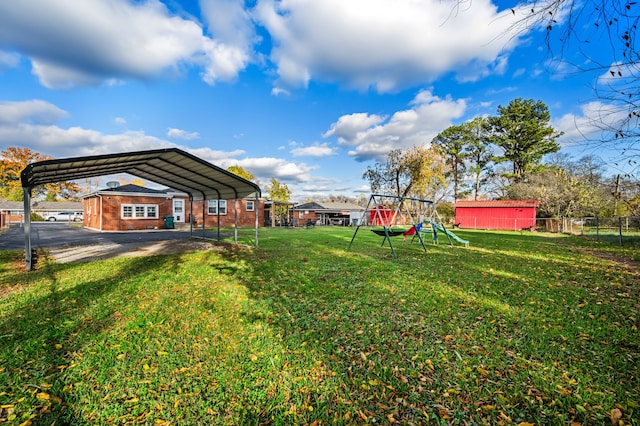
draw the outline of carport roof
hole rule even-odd
[[[260,189],[258,185],[179,149],[170,148],[164,149],[60,159],[42,161],[30,164],[21,172],[21,180],[23,188],[31,188],[35,186],[50,183],[73,180],[119,173],[128,173],[137,177],[158,183],[186,193],[192,196],[194,200],[219,199],[230,199],[260,196]]]

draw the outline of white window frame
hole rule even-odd
[[[252,200],[247,200],[246,203],[246,211],[255,211],[255,202]]]
[[[208,207],[207,209],[208,215],[217,215],[218,213],[218,206],[220,211],[220,215],[226,215],[227,213],[227,200],[208,200]]]
[[[158,219],[158,205],[154,204],[121,204],[121,218],[130,220],[139,219]]]

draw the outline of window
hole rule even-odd
[[[135,205],[122,205],[121,210],[121,214],[122,218],[133,218],[137,219],[146,218],[158,218],[158,205],[137,204]]]
[[[254,201],[251,201],[247,200],[246,203],[246,211],[254,211]]]
[[[218,208],[219,210],[219,214],[222,215],[226,215],[227,211],[226,206],[226,200],[208,200],[208,214],[211,215],[217,215],[218,213]]]
[[[303,219],[305,215],[303,211],[299,211],[298,213],[299,219]]]

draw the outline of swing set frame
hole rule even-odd
[[[412,240],[417,236],[425,253],[426,248],[420,228],[422,225],[424,218],[415,218],[410,209],[408,204],[413,204],[418,203],[432,209],[429,220],[436,220],[441,223],[439,216],[435,208],[435,203],[431,200],[409,197],[380,194],[371,194],[366,207],[349,244],[348,249],[350,249],[357,234],[362,226],[369,226],[371,231],[379,235],[384,237],[381,247],[387,240],[394,258],[398,258],[390,237],[402,235],[412,235]],[[390,199],[394,201],[391,204],[396,206],[390,216],[388,214],[383,217],[380,205],[386,208],[385,201]],[[397,229],[397,221],[399,216],[403,217],[409,221],[411,227],[407,229]],[[381,228],[377,229],[371,227],[376,223],[381,224]],[[375,212],[373,217],[371,223],[369,219],[371,212]],[[386,213],[390,211],[387,207]],[[369,208],[373,205],[373,209]]]

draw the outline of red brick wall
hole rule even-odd
[[[84,225],[90,228],[111,231],[142,230],[149,229],[165,229],[164,216],[173,216],[173,200],[162,197],[134,196],[124,196],[102,195],[102,218],[100,218],[100,196],[91,197],[84,200],[84,210],[85,214]],[[237,200],[238,212],[238,227],[255,227],[257,213],[259,218],[259,226],[263,226],[264,201],[254,201],[254,211],[246,211],[247,200]],[[158,206],[158,218],[122,218],[121,208],[123,204],[149,204]],[[225,227],[235,226],[235,200],[227,200],[227,213],[220,215],[220,226]],[[203,201],[193,201],[193,213],[196,225],[201,227],[203,215]],[[208,214],[208,202],[204,201],[204,215],[206,227],[217,227],[218,216]],[[185,223],[189,224],[190,210],[190,204],[188,199],[184,199],[184,211]]]
[[[150,229],[161,229],[165,228],[164,221],[164,216],[172,216],[172,200],[161,197],[133,196],[124,196],[102,195],[102,222],[100,225],[100,197],[92,197],[84,200],[85,218],[84,223],[87,227],[109,231],[143,230]],[[121,208],[123,204],[143,204],[156,205],[158,209],[158,218],[122,218]],[[91,206],[91,215],[85,214]]]
[[[226,214],[220,214],[220,227],[232,227],[235,223],[235,210],[237,201],[238,215],[238,227],[254,227],[256,223],[256,212],[259,218],[258,225],[263,226],[264,201],[260,200],[259,201],[241,199],[239,200],[227,200],[227,209]],[[193,201],[193,214],[196,226],[201,226],[203,218],[203,201]],[[218,216],[208,214],[208,202],[204,201],[204,218],[206,227],[217,227],[218,223]],[[253,201],[254,205],[254,211],[247,211],[246,206],[248,201]],[[185,200],[185,208],[186,216],[188,224],[189,212],[189,201]]]
[[[306,224],[308,220],[314,223],[314,225],[319,218],[315,211],[308,211],[308,213],[304,213],[307,211],[299,210],[301,211],[295,211],[294,214],[294,222],[296,219],[299,225],[304,225]]]

